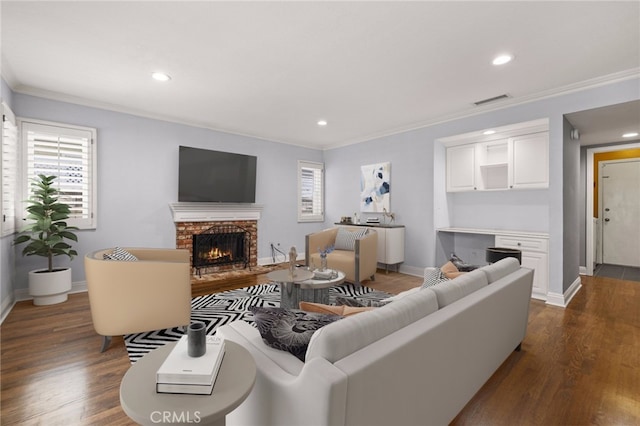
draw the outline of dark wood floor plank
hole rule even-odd
[[[636,282],[602,278],[582,277],[583,288],[566,309],[548,306],[532,300],[527,336],[523,343],[521,352],[514,352],[478,393],[453,422],[454,425],[478,424],[507,425],[578,425],[597,424],[640,425],[640,285]]]
[[[566,310],[535,300],[531,300],[528,332],[521,351],[512,354],[455,419],[453,425],[563,425],[567,424],[624,425],[640,425],[640,283],[607,278],[582,277],[583,287]],[[101,339],[92,328],[87,293],[72,294],[65,304],[37,308],[28,301],[17,303],[0,328],[0,413],[2,425],[133,425],[120,407],[119,396],[120,381],[130,365],[122,337],[115,336],[109,350],[100,354]],[[364,283],[377,290],[395,294],[421,284],[422,279],[392,272],[388,274],[381,271],[376,280]],[[247,277],[193,284],[193,296],[268,282],[263,274]]]

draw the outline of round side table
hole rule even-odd
[[[156,372],[176,344],[169,343],[148,353],[131,366],[123,378],[120,387],[120,399],[123,410],[134,421],[143,425],[171,424],[208,425],[225,426],[225,416],[243,402],[252,390],[256,376],[256,367],[252,355],[241,346],[227,339],[225,346],[225,354],[211,395],[176,394],[156,393]]]

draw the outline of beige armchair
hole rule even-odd
[[[327,255],[327,266],[331,269],[339,270],[344,272],[348,281],[359,284],[366,279],[374,280],[377,267],[377,234],[374,229],[354,226],[353,227],[343,226],[342,229],[349,232],[360,231],[367,229],[367,234],[359,238],[355,238],[354,250],[346,250],[336,249]],[[323,230],[319,232],[307,235],[305,245],[305,260],[308,266],[312,264],[317,268],[321,263],[319,250],[329,246],[335,246],[338,233],[340,228],[335,227]]]
[[[138,261],[103,260],[103,254],[111,253],[112,249],[99,250],[86,255],[84,260],[90,307],[94,327],[97,333],[103,336],[102,353],[107,349],[111,341],[111,336],[129,334],[187,325],[190,321],[191,305],[191,292],[189,254],[188,250],[136,248],[126,248],[127,251],[137,257]]]

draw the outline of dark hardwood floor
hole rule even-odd
[[[454,420],[454,425],[640,425],[640,283],[607,278],[582,277],[583,288],[566,309],[549,306],[532,299],[528,332],[521,352],[514,352]],[[71,295],[67,303],[39,308],[27,301],[17,303],[0,328],[0,424],[5,425],[134,425],[120,408],[119,395],[120,380],[130,365],[122,338],[114,337],[111,347],[104,353],[99,352],[101,340],[93,331],[86,292]],[[422,279],[395,273],[380,272],[370,286],[379,290],[394,293],[419,285]],[[266,282],[264,274],[209,283],[199,282],[193,286],[193,296]]]
[[[640,425],[640,282],[583,276],[581,280],[583,286],[566,309],[546,305],[540,301],[531,301],[527,335],[523,343],[521,352],[514,352],[460,413],[452,424],[459,425]]]

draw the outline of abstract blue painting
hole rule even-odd
[[[361,190],[360,197],[361,212],[380,213],[384,211],[390,211],[390,162],[371,164],[372,165],[361,166],[361,171],[360,186]]]

